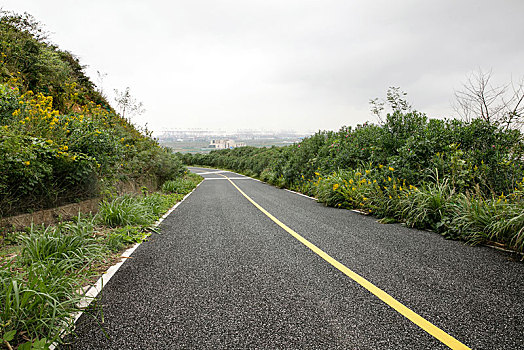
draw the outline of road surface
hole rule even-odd
[[[375,218],[350,211],[326,207],[309,198],[233,173],[201,168],[190,168],[206,179],[161,225],[161,234],[153,236],[139,247],[104,288],[99,305],[103,305],[103,322],[96,310],[82,316],[77,323],[77,337],[62,349],[445,349],[524,349],[524,264],[515,260],[515,256],[486,247],[471,247],[456,241],[449,241],[434,233],[406,228],[398,224],[382,225]]]

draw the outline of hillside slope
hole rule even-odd
[[[177,177],[183,170],[183,166],[176,156],[153,140],[147,131],[143,132],[118,115],[86,75],[77,57],[49,42],[40,24],[32,16],[2,12],[0,19],[0,114],[0,217],[47,208],[96,196],[102,192],[113,191],[118,183],[124,181],[147,182],[160,185],[165,181]]]

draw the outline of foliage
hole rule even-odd
[[[84,286],[92,275],[98,273],[98,269],[111,253],[117,253],[129,245],[145,240],[150,234],[151,230],[150,226],[165,212],[181,199],[182,195],[153,193],[145,196],[135,197],[125,196],[100,204],[100,213],[95,216],[79,216],[71,222],[62,222],[55,226],[43,227],[31,226],[25,234],[21,233],[9,242],[19,245],[20,254],[16,257],[0,255],[0,331],[1,341],[13,347],[23,348],[46,349],[52,343],[61,341],[60,336],[63,331],[71,331],[74,325],[70,317],[74,313],[83,310],[78,307],[80,301],[84,296]],[[107,215],[107,203],[113,205],[112,210],[125,212],[114,216]],[[112,228],[118,219],[127,223],[120,227]],[[201,178],[193,177],[193,188]],[[111,227],[99,225],[107,221]]]
[[[260,148],[248,147],[213,151],[208,154],[178,154],[185,164],[217,167],[250,174],[279,187],[286,187],[314,196],[327,205],[370,212],[387,222],[396,221],[405,222],[407,226],[433,230],[451,238],[463,239],[472,242],[496,241],[514,249],[522,250],[524,237],[522,208],[523,200],[519,191],[524,175],[524,139],[520,131],[500,126],[482,119],[469,121],[428,119],[425,115],[410,108],[409,104],[397,101],[404,96],[396,89],[389,94],[392,112],[387,114],[380,125],[365,123],[354,128],[342,127],[338,132],[320,131],[296,144],[284,147]],[[496,204],[501,197],[508,203]]]
[[[193,190],[198,182],[200,182],[200,178],[198,175],[189,173],[184,177],[173,180],[166,181],[162,186],[162,192],[167,193],[187,194]]]
[[[145,225],[149,223],[153,220],[154,215],[144,206],[139,198],[128,195],[120,197],[111,200],[105,200],[101,202],[97,216],[99,222],[110,227],[113,227],[129,225]]]
[[[48,208],[93,197],[114,187],[120,181],[151,182],[159,185],[182,175],[184,169],[180,161],[170,150],[160,147],[147,130],[139,130],[114,111],[86,76],[77,58],[49,43],[41,24],[29,15],[0,12],[0,123],[0,217],[24,212]]]

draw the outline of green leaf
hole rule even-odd
[[[16,333],[16,330],[12,330],[3,334],[3,337],[2,337],[4,341],[8,342],[13,340]]]
[[[18,350],[31,350],[32,348],[32,342],[28,341],[30,342],[27,342],[23,344],[18,347]]]
[[[44,350],[48,349],[46,337],[42,339],[38,340],[33,343],[33,345],[32,349],[35,350]]]

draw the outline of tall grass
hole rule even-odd
[[[143,241],[150,233],[149,226],[183,195],[172,194],[168,195],[157,193],[142,197],[124,196],[100,203],[100,212],[95,216],[79,216],[71,222],[63,222],[55,226],[31,226],[26,234],[21,234],[17,241],[20,253],[16,258],[0,256],[0,338],[5,334],[11,347],[15,348],[28,341],[27,347],[40,345],[45,347],[56,341],[60,342],[60,335],[62,331],[70,332],[74,326],[70,319],[70,315],[81,310],[76,306],[83,296],[82,287],[111,252],[117,252],[131,244]]]
[[[127,195],[126,196],[118,197],[112,200],[106,200],[100,203],[97,218],[99,222],[110,227],[114,227],[130,225],[145,225],[152,224],[156,218],[155,216],[149,208],[143,205],[142,200],[138,197]]]
[[[470,242],[474,244],[489,242],[498,242],[518,251],[524,251],[524,202],[516,202],[513,203],[496,198],[485,199],[480,197],[474,197],[462,195],[456,203],[454,207],[454,217],[452,223],[455,228],[457,234],[462,236]]]
[[[24,272],[17,272],[16,266],[11,263],[0,274],[0,332],[16,331],[13,343],[22,343],[27,339],[31,343],[42,342],[48,345],[59,339],[61,329],[69,330],[73,328],[68,316],[79,310],[77,304],[83,296],[80,290],[83,280],[81,275],[71,273],[77,266],[76,261],[64,259],[51,261],[36,261],[32,264],[24,268]]]
[[[401,221],[405,221],[407,226],[416,228],[437,230],[442,226],[439,225],[450,210],[450,206],[453,201],[454,191],[447,178],[443,181],[434,183],[426,183],[421,188],[410,191],[408,195],[402,198],[401,203],[402,208],[400,214]]]
[[[197,184],[201,181],[201,177],[195,174],[187,174],[183,177],[174,180],[166,181],[162,186],[161,190],[165,193],[187,194],[193,190]]]
[[[406,182],[394,176],[394,169],[386,172],[375,169],[357,170],[343,170],[326,175],[316,174],[316,178],[309,181],[315,189],[314,193],[320,202],[330,206],[364,210],[379,217],[383,223],[402,222],[409,227],[431,230],[442,234],[447,238],[464,240],[472,244],[489,243],[497,243],[517,251],[524,251],[524,200],[521,187],[506,196],[484,198],[481,192],[478,188],[466,193],[458,193],[449,178],[439,179],[435,171],[433,181],[424,183],[420,188],[406,184]]]
[[[76,269],[95,259],[99,259],[105,255],[105,251],[92,235],[93,231],[92,225],[79,219],[75,226],[71,224],[54,227],[50,226],[46,228],[42,228],[38,229],[32,226],[28,235],[21,238],[21,243],[23,247],[20,256],[20,262],[26,265],[31,265],[36,263],[55,264],[60,261],[69,261],[68,267],[71,269]]]

